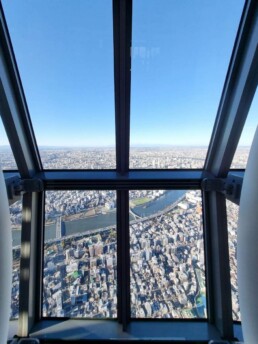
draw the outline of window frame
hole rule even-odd
[[[131,325],[129,321],[129,301],[130,289],[128,290],[130,278],[128,265],[129,259],[129,231],[124,230],[129,226],[127,218],[129,208],[128,199],[128,189],[201,189],[204,178],[226,178],[256,89],[258,78],[258,3],[254,0],[246,0],[221,98],[204,168],[203,170],[129,170],[130,99],[130,76],[131,61],[130,54],[132,27],[132,0],[113,0],[114,54],[115,104],[116,128],[116,149],[117,169],[113,171],[44,171],[41,162],[11,42],[1,3],[0,6],[0,37],[1,41],[0,68],[0,109],[3,121],[17,165],[21,179],[41,179],[46,190],[55,188],[59,190],[84,189],[117,189],[117,228],[121,226],[118,242],[120,258],[122,262],[118,276],[120,302],[118,320],[124,331],[129,331]],[[209,191],[203,190],[203,202],[206,272],[208,303],[207,339],[214,339],[210,331],[214,330],[220,338],[234,339],[234,329],[232,314],[225,200],[225,194],[215,190]],[[20,292],[23,296],[20,302],[20,311],[18,336],[25,337],[31,334],[36,326],[44,326],[40,317],[41,312],[38,295],[42,294],[40,279],[43,272],[37,267],[42,266],[43,220],[44,191],[33,191],[24,193],[23,201],[22,245],[29,243],[30,256],[21,248],[21,271]],[[172,320],[168,326],[174,327]],[[187,326],[185,320],[181,326]],[[41,247],[38,253],[36,247]],[[191,322],[194,332],[194,322]]]

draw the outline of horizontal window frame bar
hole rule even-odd
[[[124,190],[135,189],[201,189],[201,181],[205,178],[212,177],[209,173],[202,171],[131,171],[125,174],[121,174],[117,172],[105,171],[56,171],[46,172],[47,171],[36,174],[35,178],[42,179],[45,190],[88,190],[115,189]]]

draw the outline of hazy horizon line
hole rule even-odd
[[[208,148],[208,145],[196,144],[193,145],[187,144],[139,144],[130,145],[130,148],[168,148],[181,147],[185,148],[189,147],[194,148]],[[115,150],[116,146],[114,145],[108,145],[104,146],[90,145],[87,146],[83,145],[74,146],[60,145],[39,145],[38,148],[41,149],[93,149],[93,148],[97,149],[110,148],[114,148]],[[6,145],[0,145],[0,149],[11,149],[10,145],[4,144]],[[246,148],[252,146],[249,144],[244,144],[239,146],[240,147]]]

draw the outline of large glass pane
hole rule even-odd
[[[131,318],[207,318],[206,297],[205,269],[203,239],[201,191],[173,190],[168,191],[162,190],[136,190],[130,192],[130,211],[131,215],[130,228],[131,285]]]
[[[11,311],[10,318],[11,320],[19,318],[19,293],[20,271],[20,262],[21,240],[21,236],[22,214],[22,199],[18,200],[9,207],[10,211],[11,226],[12,232],[12,241],[13,249],[12,247],[13,257],[13,261],[12,284],[12,290],[11,307]]]
[[[49,191],[46,194],[45,211],[44,271],[43,276],[43,317],[98,318],[115,318],[117,314],[117,247],[116,224],[116,191]]]
[[[237,226],[238,220],[239,206],[228,200],[226,201],[227,213],[227,222],[228,230],[229,250],[230,266],[231,284],[231,288],[233,320],[240,321],[241,319],[239,303],[238,285],[237,278]]]
[[[250,149],[255,132],[258,122],[257,117],[258,119],[258,96],[257,92],[256,92],[253,99],[242,133],[239,141],[238,146],[233,159],[231,166],[232,169],[245,168],[246,168],[247,162],[249,155]]]
[[[136,0],[133,7],[132,70],[130,168],[202,168],[203,166],[229,62],[244,2],[243,0],[210,1],[202,0],[187,1],[177,0]]]
[[[50,169],[115,168],[115,149],[114,92],[112,12],[112,0],[89,0],[74,0],[54,1],[50,0],[34,1],[27,0],[21,1],[12,1],[4,0],[3,5],[31,116],[44,168]]]
[[[11,170],[16,169],[17,171],[17,166],[11,149],[10,144],[3,125],[2,120],[0,115],[0,165],[3,171],[4,170]]]

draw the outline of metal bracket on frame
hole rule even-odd
[[[244,179],[240,176],[232,174],[229,174],[227,178],[204,178],[201,184],[202,190],[209,192],[214,191],[224,193],[227,199],[239,205],[240,199],[243,180]]]
[[[23,193],[28,192],[40,192],[44,190],[43,180],[39,179],[22,179],[17,176],[6,177],[5,180],[9,204],[11,204],[17,201]]]

